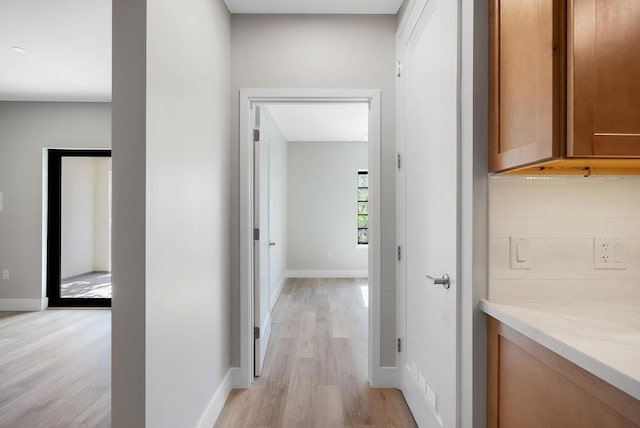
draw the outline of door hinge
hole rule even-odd
[[[258,228],[254,228],[253,233],[253,237],[256,241],[260,239],[260,230]]]
[[[397,60],[397,77],[401,77],[402,73],[402,64],[400,60]]]
[[[260,141],[260,130],[258,129],[254,129],[253,132],[253,138],[254,142],[256,142]]]
[[[254,327],[254,339],[259,339],[260,337],[260,328],[258,327]]]
[[[397,352],[401,352],[402,347],[401,346],[401,338],[398,338],[397,341]]]
[[[398,246],[397,249],[397,260],[399,260],[400,262],[402,254],[401,250],[401,246]]]
[[[397,168],[400,169],[401,169],[401,154],[399,153],[397,153]]]

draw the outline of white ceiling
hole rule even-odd
[[[277,104],[269,105],[268,108],[287,141],[299,142],[360,141],[368,141],[368,104],[362,103],[312,103],[307,104]]]
[[[403,0],[224,0],[232,13],[257,13],[274,14],[278,13],[287,14],[396,14]]]
[[[111,101],[111,0],[0,0],[0,100],[67,101]],[[396,14],[403,0],[224,0],[232,13],[257,13]],[[27,53],[18,53],[13,50],[13,46],[25,49]]]
[[[79,101],[109,101],[111,97],[111,0],[0,0],[0,100]],[[26,53],[21,54],[14,51],[13,46],[24,48]]]

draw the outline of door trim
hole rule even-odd
[[[44,188],[46,189],[46,228],[45,232],[46,242],[46,255],[45,259],[46,267],[46,292],[49,307],[111,307],[111,298],[60,298],[62,235],[62,227],[61,223],[62,217],[61,209],[62,177],[62,157],[111,157],[111,149],[47,149],[47,184]]]
[[[380,185],[381,91],[376,89],[241,89],[240,94],[240,161],[240,316],[240,367],[234,382],[234,388],[249,388],[253,378],[253,328],[254,324],[252,294],[253,263],[252,259],[253,237],[253,148],[251,108],[254,103],[300,102],[369,102],[369,152],[370,214],[369,237],[369,350],[368,379],[371,387],[392,387],[380,363],[380,280],[381,276]]]

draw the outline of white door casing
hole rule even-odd
[[[416,0],[410,4],[399,34],[399,57],[402,62],[402,82],[398,84],[398,122],[399,150],[404,150],[401,180],[399,186],[404,186],[404,193],[400,193],[399,222],[405,222],[404,228],[399,225],[400,239],[404,239],[404,252],[398,272],[399,285],[398,306],[399,335],[404,335],[403,355],[399,357],[399,385],[419,425],[423,427],[456,427],[458,423],[458,330],[459,182],[459,33],[459,2],[431,0]],[[443,274],[449,274],[450,289],[435,283],[426,277],[442,278]]]
[[[254,229],[258,230],[258,239],[254,239],[254,291],[253,295],[254,305],[254,331],[258,332],[254,337],[254,376],[260,376],[265,358],[271,331],[271,321],[269,299],[269,275],[270,271],[269,260],[270,243],[269,238],[269,145],[267,140],[260,135],[260,106],[254,106],[255,135],[260,136],[254,143]]]
[[[253,230],[254,181],[254,146],[252,136],[255,113],[254,109],[257,105],[284,102],[304,103],[309,102],[367,102],[369,106],[369,242],[369,360],[368,378],[371,387],[397,387],[395,376],[389,376],[380,363],[380,334],[381,328],[380,301],[381,253],[380,230],[380,171],[381,131],[381,92],[376,89],[241,89],[240,97],[240,249],[240,366],[233,371],[232,383],[234,388],[249,388],[253,378],[255,365],[253,360],[256,354],[254,349],[257,345],[253,338],[255,307],[253,299],[255,273]]]

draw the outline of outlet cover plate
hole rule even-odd
[[[594,240],[593,252],[594,256],[594,269],[601,270],[622,270],[626,269],[626,244],[625,239],[618,237],[595,237]]]

